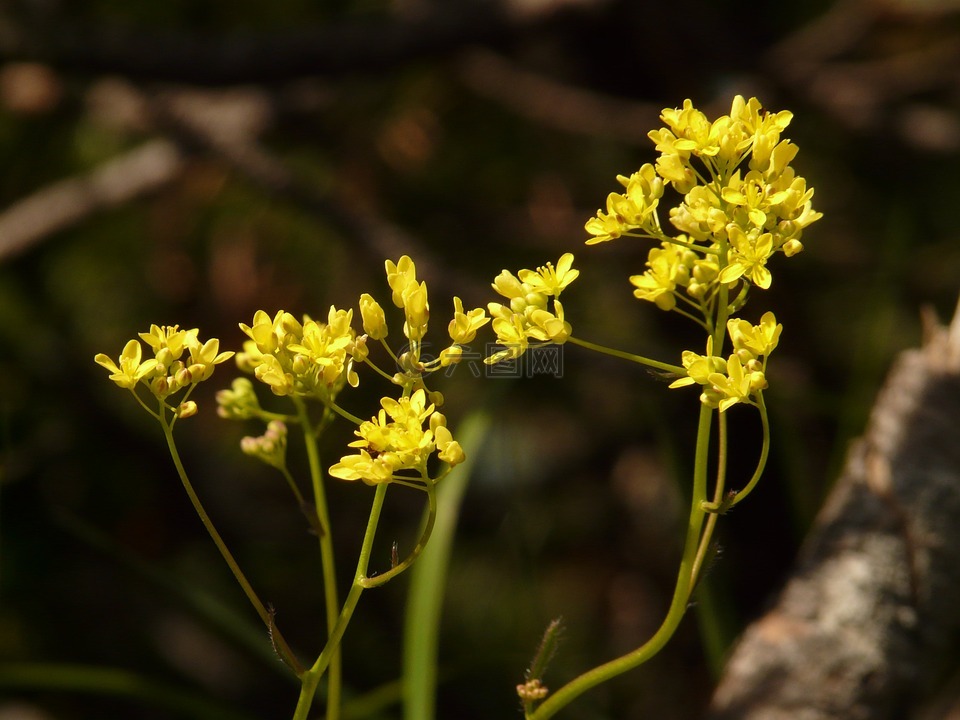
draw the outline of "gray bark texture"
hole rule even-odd
[[[900,355],[873,409],[865,435],[852,445],[843,471],[806,540],[795,569],[770,610],[749,626],[731,655],[706,716],[710,720],[878,720],[910,718],[928,720],[958,718],[956,671],[960,663],[960,320],[960,308],[949,328],[930,320],[923,347]]]

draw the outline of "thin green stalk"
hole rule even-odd
[[[335,560],[328,506],[323,480],[323,473],[317,445],[317,437],[305,403],[300,398],[294,397],[294,402],[303,432],[311,479],[316,513],[324,590],[325,611],[327,634],[327,646],[329,646],[337,620],[337,610],[339,606],[335,567]],[[331,660],[328,679],[327,702],[327,720],[338,720],[340,711],[342,680],[341,656],[338,648]]]
[[[382,483],[377,485],[355,573],[354,580],[326,644],[313,666],[302,674],[302,686],[293,720],[307,720],[319,682],[328,668],[332,668],[332,661],[339,656],[340,643],[363,591],[373,544],[388,484]]]
[[[363,421],[362,419],[341,407],[331,400],[325,406],[358,427]]]
[[[693,582],[693,566],[701,544],[708,543],[710,538],[701,535],[705,513],[700,504],[706,499],[708,455],[713,410],[701,404],[695,461],[693,491],[683,554],[673,596],[669,610],[659,629],[647,642],[635,650],[586,672],[571,681],[550,696],[531,713],[527,714],[527,720],[547,720],[583,693],[601,683],[641,665],[659,652],[675,633],[687,609]]]
[[[727,419],[725,413],[718,413],[718,455],[717,478],[715,484],[713,501],[702,503],[703,510],[709,511],[714,509],[719,510],[723,505],[725,488],[728,444],[727,437]],[[701,542],[692,568],[692,584],[695,585],[701,571],[704,560],[709,549],[709,543]],[[720,514],[719,512],[709,512],[706,522],[706,528],[704,532],[704,537],[711,537]]]
[[[165,413],[161,412],[160,421],[171,456],[183,486],[195,510],[234,576],[258,614],[270,632],[274,644],[281,658],[298,676],[303,673],[303,669],[274,622],[273,617],[258,597],[211,520],[195,491],[182,463],[172,432]]]
[[[682,375],[686,372],[683,367],[669,364],[658,361],[634,354],[618,350],[587,341],[576,337],[570,336],[566,341],[598,352],[634,362],[668,372]]]
[[[731,507],[737,504],[749,495],[757,484],[764,471],[769,453],[770,445],[770,432],[768,414],[763,397],[762,392],[757,392],[757,404],[760,414],[763,434],[761,451],[757,466],[752,477],[745,487],[737,493],[730,503]]]
[[[436,489],[432,483],[425,488],[428,498],[428,508],[419,540],[408,556],[388,571],[373,577],[365,578],[362,582],[364,588],[372,588],[381,586],[406,570],[414,563],[426,546],[433,530],[437,512]]]

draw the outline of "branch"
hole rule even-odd
[[[15,203],[0,214],[0,262],[23,251],[47,236],[71,226],[97,212],[119,206],[133,199],[152,192],[177,178],[183,168],[184,158],[174,143],[164,140],[152,140],[125,154],[105,163],[88,174],[56,182]]]
[[[876,403],[865,436],[852,447],[841,476],[807,541],[797,567],[772,610],[749,627],[734,652],[714,697],[708,720],[824,720],[869,718],[879,720],[908,717],[908,710],[936,691],[956,663],[960,597],[960,307],[949,329],[933,323],[922,349],[903,352]]]

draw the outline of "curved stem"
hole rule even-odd
[[[364,358],[364,363],[385,379],[393,383],[393,377],[395,376],[389,374],[373,362],[368,358]]]
[[[328,647],[337,621],[337,610],[339,603],[336,581],[335,560],[328,509],[316,437],[306,405],[300,398],[294,397],[294,403],[303,432],[313,491],[322,567]],[[327,720],[336,720],[339,716],[342,679],[340,653],[335,651],[332,658],[328,683],[327,706]]]
[[[300,508],[304,508],[306,504],[304,497],[291,474],[285,465],[279,469],[284,477],[294,496]]]
[[[686,371],[683,367],[665,363],[634,354],[610,348],[572,336],[569,336],[566,341],[585,348],[640,364],[646,365],[653,368],[676,374],[684,375]]]
[[[269,631],[275,647],[282,660],[300,677],[304,671],[302,667],[275,624],[272,613],[267,609],[255,592],[211,520],[195,491],[182,463],[166,414],[161,411],[159,418],[171,456],[183,486],[197,514],[240,586]]]
[[[431,484],[426,487],[428,499],[428,509],[421,535],[416,545],[408,556],[402,561],[385,573],[364,579],[362,583],[364,588],[371,588],[381,586],[410,567],[416,560],[426,546],[433,530],[437,512],[436,491],[435,486]]]
[[[388,484],[384,483],[377,485],[356,569],[354,580],[324,648],[312,667],[303,672],[301,691],[293,720],[307,720],[312,703],[320,680],[329,666],[333,670],[332,663],[339,655],[340,643],[355,610],[363,590],[375,535]]]
[[[687,609],[694,578],[694,562],[700,546],[709,542],[709,537],[701,534],[705,513],[700,504],[706,499],[706,480],[710,431],[713,410],[701,404],[695,462],[693,489],[685,543],[673,597],[668,612],[659,629],[646,643],[633,651],[584,673],[568,683],[550,696],[531,713],[527,714],[527,720],[547,720],[584,692],[597,685],[638,666],[650,659],[663,648],[676,631]]]
[[[761,419],[763,436],[762,445],[757,467],[753,475],[747,485],[735,495],[733,499],[730,503],[731,507],[737,504],[745,498],[754,489],[763,473],[768,457],[770,446],[770,432],[768,415],[763,398],[762,392],[757,392],[757,406],[759,410]]]
[[[727,420],[725,413],[718,413],[718,456],[717,477],[714,490],[713,501],[709,503],[702,503],[702,507],[706,510],[721,508],[724,496],[726,481],[727,453],[728,449]],[[709,512],[704,533],[693,564],[691,584],[695,586],[705,558],[709,549],[709,541],[719,517],[720,512]]]
[[[342,408],[333,401],[331,400],[325,403],[325,406],[345,419],[358,426],[362,424],[363,420]],[[298,400],[298,404],[302,406],[302,402]]]

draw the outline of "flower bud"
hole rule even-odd
[[[388,331],[384,312],[382,308],[371,295],[365,293],[360,296],[359,303],[364,332],[371,338],[375,340],[379,340],[387,337]]]
[[[198,410],[197,402],[192,401],[187,401],[180,404],[175,411],[178,418],[187,418],[196,415]]]

